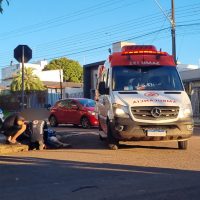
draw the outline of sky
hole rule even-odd
[[[169,20],[171,15],[171,0],[157,0],[158,4],[153,0],[100,0],[96,1],[92,0],[59,0],[55,1],[51,0],[9,0],[9,5],[3,4],[4,13],[0,15],[0,69],[10,64],[11,61],[17,63],[13,55],[14,49],[21,44],[28,45],[32,50],[33,54],[30,63],[45,59],[49,61],[57,58],[66,57],[77,61],[82,65],[105,60],[109,54],[107,49],[111,48],[112,44],[119,41],[126,41],[133,42],[137,44],[151,44],[171,54],[172,50],[171,37],[171,25]],[[175,4],[176,40],[176,46],[177,60],[184,64],[192,64],[199,65],[200,53],[200,0],[174,0]]]

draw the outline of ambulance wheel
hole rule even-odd
[[[51,127],[57,127],[58,125],[58,123],[56,117],[52,115],[51,117],[50,115],[49,122]]]
[[[107,138],[102,137],[100,133],[99,136],[100,141],[105,141],[106,139]]]
[[[85,129],[87,129],[91,127],[90,124],[89,119],[86,117],[82,117],[81,122],[81,126]]]
[[[108,130],[107,134],[107,138],[108,146],[110,150],[117,150],[119,146],[119,142],[113,135],[113,131],[110,123],[108,121],[107,126],[107,130]]]
[[[188,145],[188,141],[187,140],[185,141],[178,141],[178,148],[182,150],[186,150]]]
[[[118,145],[114,144],[108,144],[109,149],[112,150],[118,150]]]
[[[2,119],[0,119],[0,127],[1,127],[3,123]]]

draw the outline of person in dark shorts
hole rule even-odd
[[[23,117],[16,113],[9,115],[4,121],[1,129],[2,133],[6,136],[7,136],[7,140],[9,144],[18,144],[17,139],[26,129],[26,125]]]
[[[56,135],[56,131],[52,130],[53,129],[46,128],[44,131],[44,138],[45,148],[47,149],[51,149],[66,148],[70,148],[72,147],[71,144],[64,143],[59,140],[59,136]]]

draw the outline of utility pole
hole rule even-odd
[[[60,99],[64,98],[63,97],[62,84],[62,78],[61,73],[62,71],[61,66],[59,70],[60,74]]]
[[[174,61],[177,65],[176,56],[176,37],[175,26],[176,28],[175,21],[175,11],[174,4],[174,0],[171,0],[171,19],[162,8],[160,4],[159,4],[157,0],[154,0],[160,9],[168,20],[169,21],[171,25],[171,29],[172,43],[172,53],[174,60]]]
[[[32,51],[30,47],[26,45],[18,45],[14,50],[14,57],[18,62],[22,64],[22,81],[21,85],[22,83],[21,104],[21,110],[25,109],[24,108],[24,91],[25,87],[24,82],[24,63],[27,63],[32,57]]]
[[[21,109],[24,110],[24,46],[22,46],[22,105]]]
[[[177,64],[176,55],[176,38],[175,25],[176,27],[175,23],[175,19],[174,4],[174,0],[171,0],[171,27],[172,43],[172,54],[174,58],[175,63]]]

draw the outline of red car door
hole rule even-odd
[[[66,124],[70,122],[68,122],[70,117],[69,116],[68,111],[69,113],[69,100],[61,100],[61,104],[60,102],[58,110],[59,115],[58,113],[59,117],[59,123],[61,123]]]
[[[81,113],[79,104],[78,103],[76,100],[72,100],[69,104],[69,109],[70,123],[75,124],[80,124]]]

